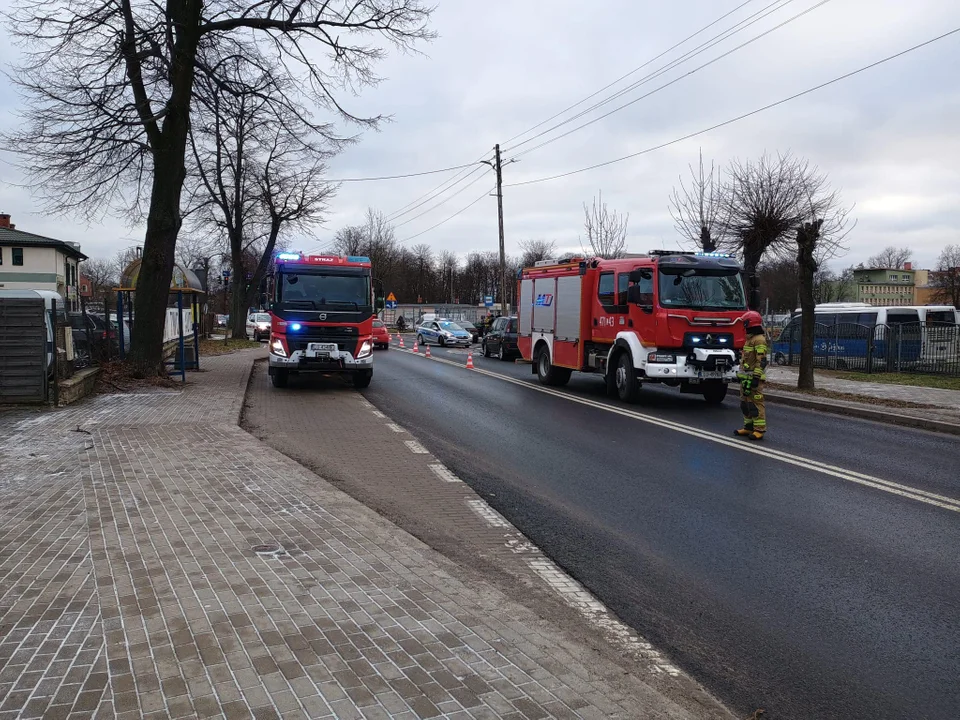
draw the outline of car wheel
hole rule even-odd
[[[439,340],[439,344],[442,348],[446,346],[446,341],[444,337],[440,335]]]
[[[570,380],[572,370],[551,365],[549,350],[547,346],[543,344],[538,352],[536,358],[536,364],[538,379],[543,384],[553,386],[561,386],[566,384]]]
[[[424,337],[420,334],[418,334],[417,337],[417,341],[418,345],[425,345]]]
[[[500,361],[504,361],[507,359],[504,350],[502,342],[497,353],[497,357]]]

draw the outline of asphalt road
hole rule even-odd
[[[542,391],[529,367],[473,356],[479,372],[464,369],[466,354],[432,348],[436,362],[394,350],[377,354],[374,381],[364,396],[419,438],[423,444],[612,609],[734,709],[746,713],[765,706],[769,720],[960,718],[960,445],[956,438],[770,405],[770,433],[761,447],[729,437],[741,419],[733,397],[717,409],[675,390],[643,388],[640,404],[629,406],[606,399],[599,379],[575,375],[567,389]]]

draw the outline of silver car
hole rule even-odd
[[[420,345],[434,343],[443,346],[470,346],[473,336],[453,321],[440,319],[427,321],[421,324],[417,329],[417,340]]]

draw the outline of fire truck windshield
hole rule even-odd
[[[659,295],[661,307],[670,308],[689,308],[707,310],[746,310],[746,305],[744,291],[739,273],[729,274],[719,274],[714,271],[705,272],[692,269],[668,268],[659,272]]]
[[[369,276],[356,274],[346,275],[316,272],[283,272],[277,290],[277,302],[291,309],[324,310],[352,310],[369,309],[372,305],[372,299]]]

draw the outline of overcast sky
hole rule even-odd
[[[816,163],[854,208],[858,224],[848,240],[849,253],[834,265],[856,264],[887,244],[910,245],[920,266],[932,266],[943,244],[960,242],[960,33],[826,89],[732,125],[624,162],[557,180],[505,189],[504,210],[508,253],[527,237],[555,240],[561,248],[578,248],[583,231],[583,204],[600,191],[611,208],[630,214],[628,248],[634,252],[678,245],[667,202],[671,189],[700,151],[719,164],[787,149]],[[495,142],[508,148],[535,133],[507,141],[643,64],[740,4],[744,0],[483,0],[439,0],[432,24],[440,36],[418,56],[392,55],[378,68],[385,82],[346,102],[354,114],[392,114],[393,120],[332,161],[332,178],[403,174],[468,163],[491,155]],[[505,184],[540,178],[598,163],[671,141],[793,94],[960,26],[960,2],[951,0],[831,0],[777,31],[611,116],[531,153],[503,169]],[[70,218],[44,217],[30,192],[21,188],[8,151],[0,168],[0,210],[11,213],[19,229],[82,243],[84,252],[98,258],[142,241],[142,229],[112,218],[88,228]],[[338,227],[359,222],[368,205],[391,214],[455,174],[450,173],[402,180],[342,184],[326,224],[314,237],[294,238],[292,245],[307,251],[323,246]],[[496,199],[486,197],[442,226],[408,241],[461,252],[498,249]],[[517,153],[650,91],[814,5],[820,0],[791,0],[766,19],[582,119],[516,149]],[[397,228],[398,238],[406,239],[453,215],[494,186],[489,169],[481,179],[438,208]],[[769,5],[772,0],[753,0],[730,18],[591,101],[644,77],[722,30]],[[0,124],[15,123],[17,98],[5,80],[0,100]],[[407,221],[444,199],[446,194],[397,220]],[[478,173],[453,187],[451,194],[482,175]],[[13,51],[3,47],[0,58],[9,63]]]

